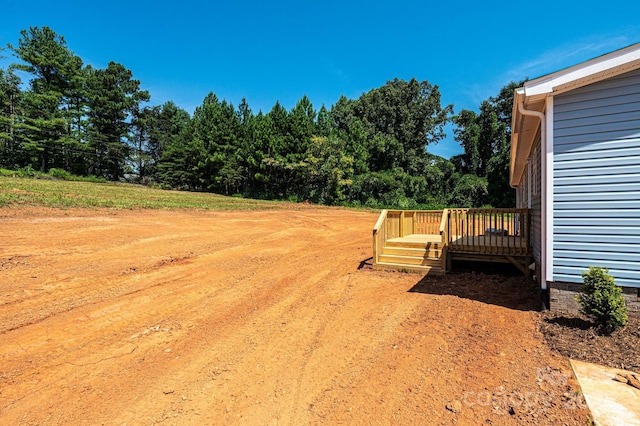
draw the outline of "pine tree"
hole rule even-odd
[[[81,106],[77,99],[78,88],[82,85],[82,60],[69,50],[63,37],[59,36],[50,27],[31,27],[28,31],[23,29],[17,47],[8,46],[22,62],[13,65],[14,68],[31,74],[30,89],[22,98],[23,120],[24,124],[21,147],[30,157],[31,165],[40,167],[45,172],[51,167],[66,167],[69,162],[67,148],[73,138],[70,124],[74,116],[79,117]]]
[[[140,82],[132,78],[132,72],[120,64],[111,61],[105,69],[97,69],[89,68],[87,80],[88,114],[88,143],[94,156],[94,163],[92,167],[92,173],[109,179],[116,180],[123,176],[129,149],[127,142],[130,136],[130,119],[141,103],[149,100],[149,93],[140,89]]]

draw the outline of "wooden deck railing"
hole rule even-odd
[[[442,210],[435,210],[431,211],[425,210],[385,210],[386,214],[386,218],[385,222],[387,239],[402,237],[414,234],[425,234],[436,235],[440,233],[440,226],[442,218]]]
[[[447,244],[450,251],[470,253],[524,256],[531,254],[530,232],[531,228],[531,210],[527,209],[504,208],[500,209],[448,209],[447,218]]]

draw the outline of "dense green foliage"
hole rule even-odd
[[[107,179],[93,176],[82,176],[74,175],[64,169],[52,168],[46,173],[44,173],[37,171],[30,167],[27,167],[17,170],[0,169],[0,176],[18,178],[28,178],[47,179],[56,180],[75,181],[99,183],[106,183]]]
[[[594,320],[601,328],[604,332],[609,333],[627,324],[627,308],[620,288],[616,285],[613,277],[608,273],[608,269],[599,267],[590,266],[588,271],[584,271],[582,275],[584,281],[580,295],[576,298],[581,306],[581,312]]]
[[[72,174],[116,180],[131,179],[167,188],[269,199],[308,200],[314,203],[377,207],[432,208],[447,206],[513,206],[514,194],[508,185],[511,104],[515,82],[504,88],[497,97],[483,102],[478,113],[466,110],[453,117],[453,105],[442,106],[439,87],[426,81],[395,79],[352,100],[341,96],[334,105],[316,110],[306,95],[289,111],[277,101],[270,111],[254,113],[244,98],[237,107],[210,92],[191,116],[170,101],[160,106],[148,106],[150,95],[124,66],[111,61],[105,69],[94,69],[69,50],[63,37],[46,27],[23,30],[17,46],[7,46],[19,61],[0,72],[0,167],[16,170],[29,167],[44,173],[56,168]],[[455,134],[465,153],[450,160],[429,154],[429,146],[444,138],[444,126],[451,121],[456,125]],[[28,85],[23,84],[19,76],[28,75]]]
[[[469,200],[474,206],[486,203],[495,207],[511,207],[515,205],[515,192],[509,187],[509,171],[512,109],[514,90],[523,84],[512,82],[503,87],[497,97],[491,97],[481,103],[479,114],[469,110],[462,110],[453,120],[457,127],[455,131],[456,138],[461,144],[464,149],[464,153],[452,159],[458,171],[464,176],[471,175],[456,193],[463,198],[466,192],[473,192],[477,196]],[[461,200],[456,204],[463,205],[470,204]]]

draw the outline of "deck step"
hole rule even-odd
[[[387,240],[385,243],[385,247],[395,247],[416,248],[420,248],[424,249],[425,247],[431,249],[440,249],[443,243],[433,242],[426,242],[428,243],[417,241],[397,241]]]
[[[431,258],[420,256],[413,256],[393,254],[379,254],[379,263],[387,263],[407,265],[413,265],[430,266],[439,265],[442,260],[438,257]]]
[[[443,250],[433,248],[425,249],[424,247],[420,248],[409,247],[391,246],[385,246],[382,250],[382,254],[397,255],[402,255],[423,257],[434,258],[440,258]]]
[[[417,273],[433,275],[444,275],[444,271],[440,265],[434,265],[430,266],[424,265],[410,265],[393,263],[385,262],[379,262],[375,264],[374,263],[373,268],[377,270],[405,272]]]
[[[379,251],[374,268],[385,270],[403,271],[436,274],[443,275],[444,271],[443,246],[440,235],[414,234],[401,237],[387,239]]]

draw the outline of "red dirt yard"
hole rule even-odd
[[[588,424],[589,417],[567,359],[549,350],[536,326],[538,301],[535,289],[522,278],[466,272],[437,277],[372,271],[365,262],[371,255],[371,233],[377,214],[325,208],[301,208],[293,210],[239,212],[0,209],[0,424],[177,424],[181,425],[226,424],[300,425],[309,424]]]

